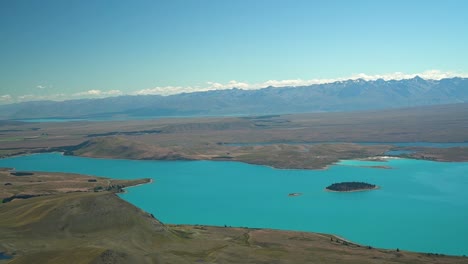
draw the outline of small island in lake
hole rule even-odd
[[[362,191],[378,189],[379,187],[375,185],[367,183],[361,182],[343,182],[339,183],[334,183],[326,188],[327,191],[340,192],[347,192]]]

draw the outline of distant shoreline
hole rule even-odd
[[[51,150],[53,151],[47,151],[24,153],[20,153],[4,157],[0,157],[0,159],[5,159],[15,157],[34,155],[52,153],[57,153],[65,156],[69,156],[85,158],[100,159],[125,160],[155,161],[211,161],[215,162],[219,161],[232,162],[238,162],[246,164],[262,166],[268,167],[273,169],[282,170],[327,170],[331,167],[335,165],[346,166],[355,166],[363,168],[376,169],[394,169],[393,167],[384,165],[357,165],[339,164],[340,161],[344,160],[348,160],[376,162],[385,162],[389,160],[403,159],[414,160],[428,161],[435,162],[468,162],[468,161],[464,161],[441,159],[431,159],[419,157],[414,157],[410,156],[406,157],[384,156],[376,156],[364,158],[360,158],[340,159],[336,161],[331,162],[323,166],[317,167],[286,167],[278,166],[278,167],[273,164],[254,162],[247,161],[235,159],[229,160],[203,159],[193,159],[189,160],[185,159],[173,159],[169,160],[165,159],[147,159],[129,158],[125,158],[114,156],[102,157],[83,155],[67,154],[63,151]]]

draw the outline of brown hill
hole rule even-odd
[[[190,157],[180,153],[176,150],[152,145],[150,145],[135,141],[126,139],[122,137],[101,137],[86,141],[76,146],[70,148],[65,154],[103,158],[141,159],[150,160],[183,160],[190,159]]]
[[[75,193],[60,194],[14,201],[0,205],[0,251],[13,256],[11,263],[199,263],[468,263],[468,258],[376,249],[358,245],[330,235],[311,233],[240,228],[231,228],[200,226],[164,225],[153,217],[109,192],[79,192]]]

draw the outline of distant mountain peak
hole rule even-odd
[[[359,83],[367,82],[365,79],[361,78],[357,79],[355,79],[354,82]]]
[[[152,95],[126,96],[98,99],[84,99],[59,102],[45,101],[27,102],[0,106],[0,119],[62,118],[102,118],[115,116],[136,117],[186,116],[247,115],[277,114],[307,112],[351,111],[377,109],[456,103],[468,101],[468,78],[453,78],[438,80],[426,80],[416,75],[413,79],[393,80],[376,80],[352,79],[323,84],[313,84],[305,86],[291,87],[268,87],[256,90],[231,89],[177,94],[169,96]]]

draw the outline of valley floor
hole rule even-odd
[[[55,123],[33,123],[10,121],[0,121],[0,157],[34,153],[57,151],[72,155],[92,157],[149,160],[231,160],[286,169],[323,169],[341,159],[357,159],[383,155],[389,151],[398,152],[403,157],[441,161],[468,161],[468,104],[460,104],[412,109],[342,113],[323,113],[238,117],[186,118],[97,122],[83,121]],[[441,148],[428,146],[398,147],[391,142],[452,142],[451,147]]]

